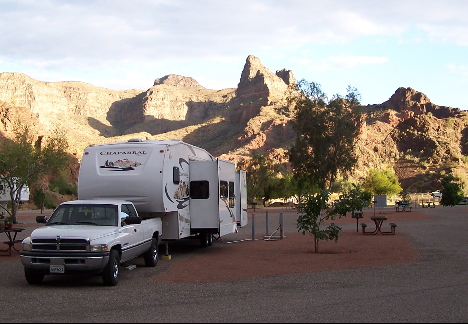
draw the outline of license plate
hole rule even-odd
[[[50,265],[50,273],[61,274],[65,273],[65,269],[64,265]]]

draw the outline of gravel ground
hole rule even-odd
[[[17,255],[0,258],[0,304],[2,308],[2,322],[221,322],[468,322],[468,316],[468,235],[468,210],[466,206],[444,207],[429,208],[415,208],[409,213],[394,213],[394,208],[376,210],[398,225],[396,235],[362,235],[356,225],[356,220],[348,218],[335,221],[344,231],[338,242],[328,242],[320,245],[320,254],[313,253],[310,237],[298,234],[295,225],[297,216],[294,210],[256,210],[254,228],[251,223],[236,234],[231,234],[215,241],[212,247],[204,249],[198,247],[194,239],[168,245],[172,260],[160,260],[155,268],[144,268],[142,260],[135,259],[135,270],[123,269],[122,277],[117,287],[104,287],[100,277],[47,276],[41,286],[31,286],[26,283],[21,263]],[[285,238],[265,242],[262,237],[273,234],[278,228],[280,212],[284,218],[283,231]],[[36,227],[32,213],[19,217],[20,225],[26,228],[25,235]],[[366,209],[362,220],[371,228],[373,223],[368,219],[375,211]],[[265,211],[269,211],[269,231],[266,230]],[[287,268],[291,262],[296,266]]]

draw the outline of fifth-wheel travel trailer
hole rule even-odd
[[[78,199],[101,199],[112,198],[129,200],[133,203],[142,218],[160,217],[163,225],[162,240],[174,240],[194,236],[199,237],[203,245],[211,245],[213,235],[222,236],[236,231],[238,226],[242,227],[248,224],[246,177],[245,171],[237,171],[233,162],[215,158],[205,150],[179,140],[149,140],[131,139],[126,142],[121,142],[90,146],[85,149],[80,166],[78,182]]]
[[[0,180],[0,215],[4,215],[4,213],[7,209],[7,204],[11,201],[10,192],[10,191],[9,187],[5,179],[4,181]],[[29,199],[29,187],[26,185],[24,185],[20,193],[19,197],[19,201],[20,203],[27,202]],[[17,185],[13,185],[13,190],[15,190]],[[14,179],[18,179],[16,178],[11,178]]]

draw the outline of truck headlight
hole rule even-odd
[[[109,251],[109,249],[107,245],[105,244],[98,244],[94,245],[90,245],[90,252],[105,252]]]
[[[22,249],[25,251],[32,251],[32,245],[31,241],[32,241],[30,237],[29,237],[25,239],[24,238],[22,245]]]

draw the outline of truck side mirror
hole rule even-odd
[[[41,215],[40,216],[36,216],[36,222],[39,223],[47,223],[47,216]]]
[[[125,219],[125,223],[128,225],[135,224],[141,224],[141,218],[137,216],[130,216]]]

